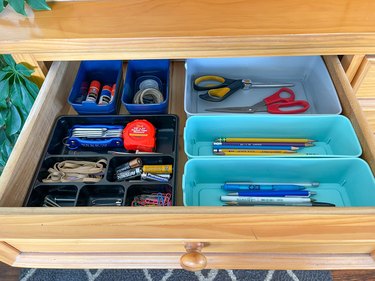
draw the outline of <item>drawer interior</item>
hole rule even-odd
[[[79,62],[54,62],[23,130],[0,180],[0,206],[21,207],[28,193],[31,182],[49,136],[56,118],[61,115],[75,115],[76,113],[67,102],[68,96],[78,70]],[[337,57],[333,56],[324,58],[334,83],[342,105],[343,112],[351,121],[357,134],[363,150],[362,158],[366,160],[374,172],[375,171],[374,152],[374,142],[369,127],[357,102],[350,88]],[[184,111],[184,86],[185,70],[183,61],[171,61],[170,82],[169,112],[178,115],[180,125],[178,155],[178,170],[176,190],[176,205],[182,206],[182,174],[186,159],[183,144],[183,130],[186,120],[186,115]],[[84,202],[80,200],[74,184],[66,184],[66,191],[76,195],[78,206],[85,206]],[[60,152],[64,155],[64,148],[55,147]],[[126,63],[122,74],[126,76]],[[121,113],[127,113],[122,105]],[[37,195],[34,202],[41,200]],[[43,191],[40,196],[43,196]]]

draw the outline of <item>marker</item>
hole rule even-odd
[[[336,207],[336,205],[334,204],[323,202],[316,202],[296,203],[256,203],[236,202],[226,202],[226,205],[222,205],[225,206],[290,206],[309,207]]]
[[[300,138],[219,138],[214,141],[216,142],[290,142],[307,143],[314,142],[315,140]]]
[[[313,202],[317,200],[310,198],[303,198],[283,197],[253,197],[243,196],[245,197],[239,196],[222,196],[220,197],[221,201],[237,202],[258,203],[300,203]]]
[[[250,146],[232,145],[213,145],[213,149],[236,149],[234,150],[242,149],[261,150],[261,149],[266,150],[298,150],[299,148],[300,147],[292,146]]]
[[[229,196],[240,196],[261,197],[309,197],[313,195],[316,195],[316,192],[310,192],[306,190],[299,190],[291,191],[293,190],[285,191],[281,191],[283,190],[278,191],[274,190],[268,191],[257,191],[250,190],[246,191],[242,191],[226,194]]]
[[[280,186],[286,186],[286,185],[290,186],[294,186],[313,187],[317,187],[320,185],[319,182],[277,182],[273,183],[269,182],[253,182],[249,181],[251,182],[225,182],[225,185],[252,185],[257,186],[255,185],[268,186],[275,186],[273,187]]]

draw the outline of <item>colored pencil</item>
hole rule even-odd
[[[300,147],[290,146],[247,146],[229,145],[213,145],[213,149],[248,149],[257,150],[261,149],[268,150],[298,150],[299,148]]]
[[[314,140],[302,138],[219,138],[214,141],[216,142],[288,142],[307,143],[314,142]]]
[[[216,146],[235,145],[247,147],[260,146],[287,146],[306,147],[310,147],[315,145],[312,143],[284,142],[286,143],[282,142],[213,142],[213,145]]]
[[[271,154],[279,153],[283,154],[284,153],[296,153],[296,151],[288,150],[266,150],[248,149],[214,149],[215,152],[231,152],[248,153],[273,153]]]

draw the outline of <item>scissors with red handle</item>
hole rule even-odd
[[[295,94],[291,89],[287,88],[282,88],[270,96],[255,104],[251,106],[239,107],[228,107],[214,108],[206,109],[206,111],[218,112],[235,113],[247,113],[266,112],[274,114],[296,114],[305,112],[309,109],[310,105],[307,101],[301,100],[295,100]],[[287,95],[287,97],[282,97],[282,95]]]

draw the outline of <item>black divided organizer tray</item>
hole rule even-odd
[[[175,192],[177,176],[178,134],[178,117],[174,115],[121,115],[91,116],[62,116],[57,119],[46,146],[43,156],[40,161],[27,197],[24,206],[31,207],[39,207],[43,205],[45,196],[49,195],[53,198],[63,197],[71,200],[59,203],[62,207],[69,206],[92,206],[91,201],[100,198],[121,198],[121,206],[130,206],[135,196],[143,194],[160,193],[171,193],[172,204],[175,204]],[[109,148],[74,150],[69,150],[63,143],[64,139],[68,136],[70,128],[75,125],[120,125],[124,126],[128,123],[138,119],[143,119],[152,123],[156,129],[156,153],[129,154],[119,155],[112,152],[129,152],[124,148]],[[97,161],[104,158],[108,164],[105,169],[103,178],[98,183],[69,182],[63,183],[43,183],[43,179],[48,176],[48,169],[58,162],[66,160],[87,161]],[[143,165],[168,164],[173,166],[173,172],[169,181],[164,183],[147,181],[139,179],[132,179],[119,182],[115,181],[115,168],[120,165],[126,163],[135,158],[141,158]]]

